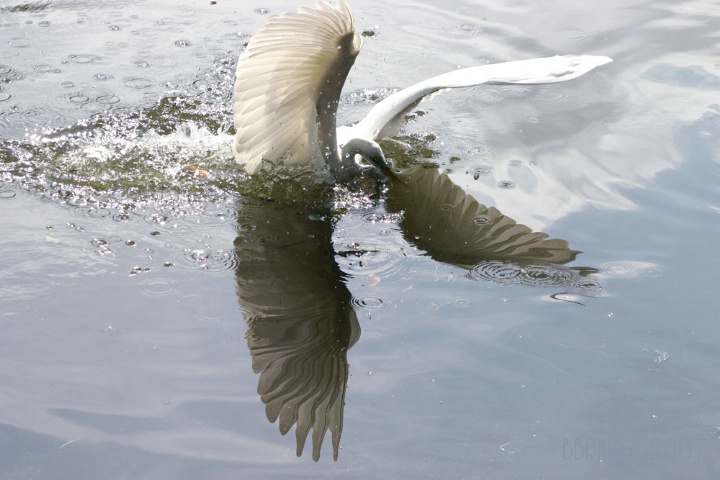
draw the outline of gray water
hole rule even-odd
[[[431,162],[477,200],[582,252],[568,263],[537,275],[520,262],[453,263],[422,244],[384,191],[369,182],[337,188],[321,201],[293,190],[294,202],[268,200],[281,194],[244,177],[224,154],[229,139],[232,74],[238,52],[269,16],[293,9],[302,2],[219,2],[0,2],[0,292],[0,479],[8,478],[547,478],[716,478],[720,470],[720,348],[717,241],[720,209],[720,11],[714,2],[608,2],[586,6],[573,2],[351,2],[365,44],[343,92],[340,121],[353,122],[390,91],[458,67],[568,53],[609,55],[614,62],[570,83],[532,87],[478,87],[446,93],[422,105],[402,136],[383,144],[392,159],[407,164]],[[333,462],[332,425],[314,462],[311,432],[298,459],[295,427],[285,436],[267,418],[255,371],[268,344],[284,354],[298,337],[301,345],[322,344],[279,358],[302,367],[311,392],[322,386],[345,397],[333,407],[343,420],[337,460]],[[278,298],[286,332],[252,320],[258,309]],[[324,384],[315,374],[331,367],[336,374]]]

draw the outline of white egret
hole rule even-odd
[[[338,0],[337,7],[318,0],[313,7],[302,7],[293,13],[286,13],[271,19],[253,36],[239,58],[234,89],[234,121],[236,132],[233,148],[236,161],[252,174],[267,166],[308,167],[328,179],[328,173],[334,178],[351,176],[359,171],[358,155],[377,165],[385,165],[384,155],[376,141],[391,135],[404,113],[413,108],[426,96],[443,89],[474,86],[481,84],[547,84],[571,80],[613,60],[606,56],[569,55],[493,64],[456,70],[431,78],[395,93],[375,105],[365,118],[353,126],[336,128],[336,113],[343,84],[362,46],[362,39],[355,31],[353,17],[346,0]]]

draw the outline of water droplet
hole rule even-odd
[[[506,180],[498,182],[498,187],[504,189],[511,189],[516,187],[517,186],[515,182],[509,180]]]

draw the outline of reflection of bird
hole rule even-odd
[[[332,436],[334,458],[337,459],[342,428],[346,386],[348,378],[347,350],[359,339],[360,329],[343,276],[334,259],[331,240],[332,226],[329,218],[312,220],[307,212],[301,213],[290,207],[269,203],[257,205],[244,205],[238,212],[239,233],[235,242],[238,258],[236,275],[239,299],[248,327],[246,336],[252,359],[253,370],[260,374],[258,392],[266,406],[267,419],[274,423],[279,417],[280,432],[284,435],[296,424],[297,455],[301,456],[307,436],[312,428],[313,459],[318,461],[324,435],[329,430]]]
[[[570,80],[612,60],[606,56],[559,56],[465,68],[434,77],[395,93],[376,105],[363,120],[351,127],[336,128],[336,115],[340,94],[346,77],[362,45],[361,37],[355,33],[353,17],[346,0],[338,0],[338,6],[332,6],[321,0],[317,0],[314,7],[303,7],[294,13],[287,13],[269,20],[251,40],[239,58],[234,93],[234,109],[236,134],[233,148],[236,161],[250,173],[256,172],[266,164],[290,167],[311,167],[319,172],[327,168],[334,177],[351,175],[360,169],[354,159],[358,155],[376,163],[384,163],[383,152],[375,141],[391,135],[405,114],[426,96],[443,89],[486,84],[544,84]]]
[[[525,263],[562,264],[573,261],[579,252],[568,247],[567,241],[559,239],[547,239],[548,233],[532,231],[529,227],[517,223],[493,207],[482,205],[452,182],[448,175],[440,172],[435,168],[430,169],[417,166],[394,173],[387,203],[388,210],[402,212],[403,216],[401,226],[406,239],[426,252],[436,260],[469,268],[483,260],[496,259]],[[386,168],[378,165],[383,173]]]
[[[325,433],[331,431],[334,458],[337,459],[342,429],[346,387],[349,376],[347,352],[360,338],[360,328],[344,276],[335,260],[332,245],[332,221],[330,216],[310,216],[307,210],[276,203],[247,201],[237,212],[238,235],[235,244],[238,260],[236,275],[238,298],[248,326],[246,337],[252,358],[253,371],[260,374],[258,390],[271,423],[278,420],[282,435],[296,426],[297,455],[301,455],[307,437],[312,428],[313,459],[318,460]],[[415,167],[395,173],[386,204],[389,211],[402,212],[401,228],[405,238],[436,260],[469,268],[481,261],[498,259],[513,264],[533,267],[532,273],[548,286],[572,286],[579,275],[568,270],[561,276],[553,265],[573,261],[579,252],[570,249],[565,240],[548,240],[545,233],[535,232],[505,216],[496,209],[483,206],[436,169]]]

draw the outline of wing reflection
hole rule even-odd
[[[237,214],[239,231],[235,244],[238,257],[236,276],[238,296],[248,327],[246,336],[252,359],[253,370],[260,374],[257,390],[265,404],[268,421],[278,421],[283,436],[295,425],[298,457],[302,454],[307,437],[312,429],[313,459],[318,461],[325,432],[331,431],[334,458],[337,459],[343,423],[344,400],[348,376],[347,350],[359,340],[360,328],[343,275],[334,258],[331,219],[315,217],[310,211],[273,203],[244,204]],[[494,208],[479,203],[435,169],[413,168],[397,174],[403,182],[393,185],[387,200],[388,210],[403,213],[401,228],[407,241],[416,245],[436,260],[468,268],[474,278],[499,282],[532,285],[535,279],[546,286],[577,285],[577,278],[592,273],[594,269],[569,269],[556,265],[573,261],[579,252],[570,248],[565,240],[547,239],[548,235],[519,224]]]
[[[308,433],[312,428],[313,460],[318,461],[325,432],[331,430],[334,460],[337,459],[343,423],[344,398],[348,376],[347,351],[360,337],[360,329],[342,273],[335,262],[331,244],[332,225],[329,219],[312,220],[309,212],[272,204],[253,205],[244,205],[238,213],[239,234],[235,242],[239,261],[236,273],[239,301],[245,313],[248,329],[246,336],[255,373],[260,373],[258,392],[266,406],[267,419],[273,423],[279,418],[280,431],[284,435],[296,424],[297,455],[301,456]]]
[[[580,252],[569,248],[567,240],[549,239],[546,233],[533,231],[528,227],[518,223],[495,208],[482,205],[452,182],[448,176],[434,168],[412,167],[396,174],[401,182],[393,181],[387,202],[388,211],[402,212],[401,229],[406,240],[424,251],[435,260],[460,266],[470,269],[484,262],[493,261],[512,262],[523,265],[536,265],[563,264],[573,261]]]

